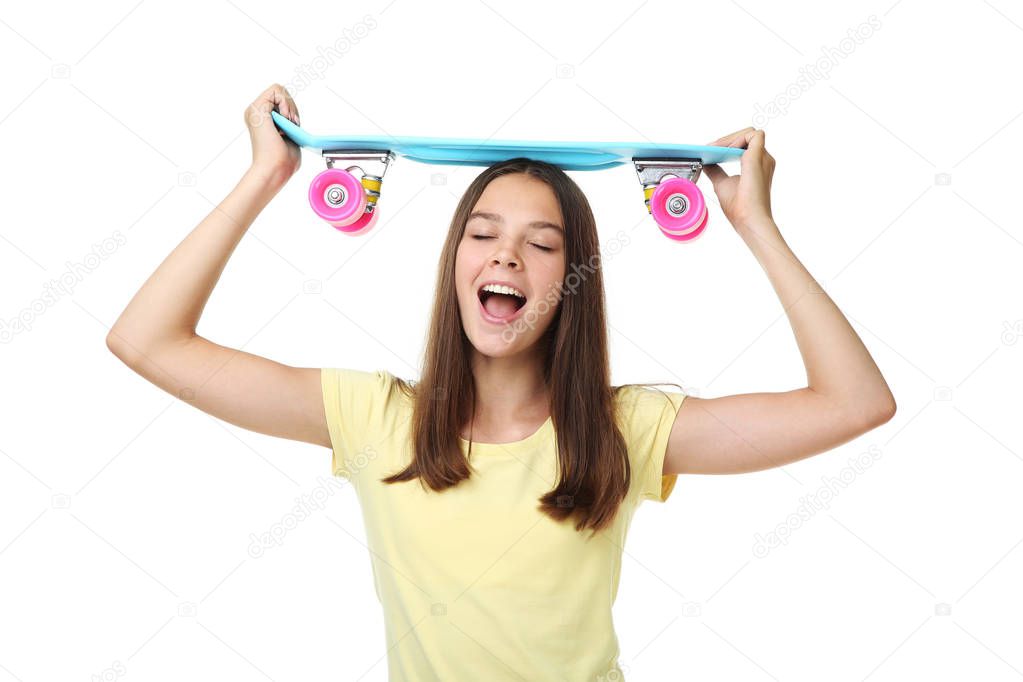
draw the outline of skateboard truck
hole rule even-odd
[[[686,241],[697,237],[706,225],[707,219],[706,203],[696,184],[703,166],[699,160],[672,158],[634,158],[633,162],[644,193],[644,203],[665,236],[678,241]]]
[[[317,213],[336,228],[351,235],[360,234],[372,228],[378,219],[377,204],[383,177],[390,163],[396,159],[395,154],[389,151],[352,149],[354,150],[322,150],[322,155],[326,161],[327,169],[318,175],[310,186],[309,199]],[[334,166],[338,162],[355,162],[340,168]],[[362,177],[356,177],[352,171],[358,171]]]

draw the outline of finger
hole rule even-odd
[[[276,111],[289,120],[293,120],[291,113],[286,100],[286,93],[280,85],[275,83],[268,88],[261,97],[261,109],[268,119],[271,111]]]
[[[748,127],[717,139],[709,144],[708,146],[741,146],[733,144],[737,141],[745,141],[747,134],[755,130],[753,127]]]
[[[763,157],[766,152],[764,146],[765,138],[765,134],[763,130],[755,130],[753,133],[749,133],[745,152],[740,159],[741,171],[743,174],[750,173],[761,173],[763,165]]]
[[[764,146],[765,142],[765,134],[763,130],[756,130],[746,135],[744,146],[747,150],[742,158],[746,159],[747,157],[759,159],[765,152]]]
[[[275,84],[272,89],[273,104],[279,113],[294,123],[294,118],[287,93],[281,85]]]
[[[703,171],[715,187],[720,181],[730,177],[727,172],[722,169],[718,164],[711,164],[703,166]]]
[[[292,96],[286,91],[287,96],[287,100],[289,104],[290,108],[294,115],[294,121],[297,125],[301,125],[300,120],[300,115],[296,104]]]
[[[298,125],[298,117],[297,108],[294,101],[286,89],[282,89],[283,105],[289,113],[285,114],[294,124]]]
[[[707,144],[717,146],[732,139],[738,135],[745,132],[748,128],[742,130],[722,136],[711,142]]]
[[[746,139],[748,144],[747,149],[755,149],[760,152],[764,152],[765,140],[765,133],[762,129],[758,129],[748,135]]]

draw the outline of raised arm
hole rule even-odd
[[[257,432],[330,447],[320,388],[320,369],[292,367],[215,343],[195,334],[199,318],[227,262],[254,219],[300,166],[300,149],[279,134],[269,114],[274,109],[298,124],[298,109],[282,85],[272,85],[246,109],[245,118],[252,146],[252,164],[235,187],[217,207],[175,248],[137,292],[108,333],[107,347],[132,370],[171,394],[220,419]]]
[[[717,165],[705,167],[724,212],[765,271],[787,315],[807,372],[807,387],[785,392],[739,394],[710,399],[687,397],[680,408],[670,435],[664,462],[664,473],[692,473],[711,474],[740,473],[773,468],[832,449],[890,420],[896,409],[894,397],[865,346],[839,309],[789,249],[772,217],[769,192],[775,163],[764,147],[764,131],[747,128],[710,144],[747,148],[741,160],[741,175],[730,177]]]

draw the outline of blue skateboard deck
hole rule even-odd
[[[601,170],[629,163],[634,159],[653,158],[698,161],[705,165],[739,160],[745,150],[736,148],[662,143],[533,141],[368,135],[314,135],[274,111],[272,117],[278,128],[298,146],[321,152],[356,150],[390,152],[425,164],[486,166],[512,158],[525,157],[550,163],[566,170]]]

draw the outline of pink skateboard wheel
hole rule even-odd
[[[366,212],[355,222],[345,226],[336,228],[348,236],[359,236],[371,230],[377,222],[379,214],[379,208],[375,206],[373,212]]]
[[[346,170],[332,168],[319,173],[310,184],[308,196],[311,207],[318,216],[335,227],[340,228],[351,224],[362,217],[366,203],[366,194],[360,180]]]
[[[682,234],[676,234],[660,228],[662,233],[669,238],[681,242],[692,241],[704,233],[707,222],[707,217],[705,214],[703,221],[692,231]]]
[[[696,237],[706,227],[707,217],[706,203],[696,184],[685,178],[671,178],[658,184],[650,200],[651,213],[660,228],[667,236],[683,241]]]

